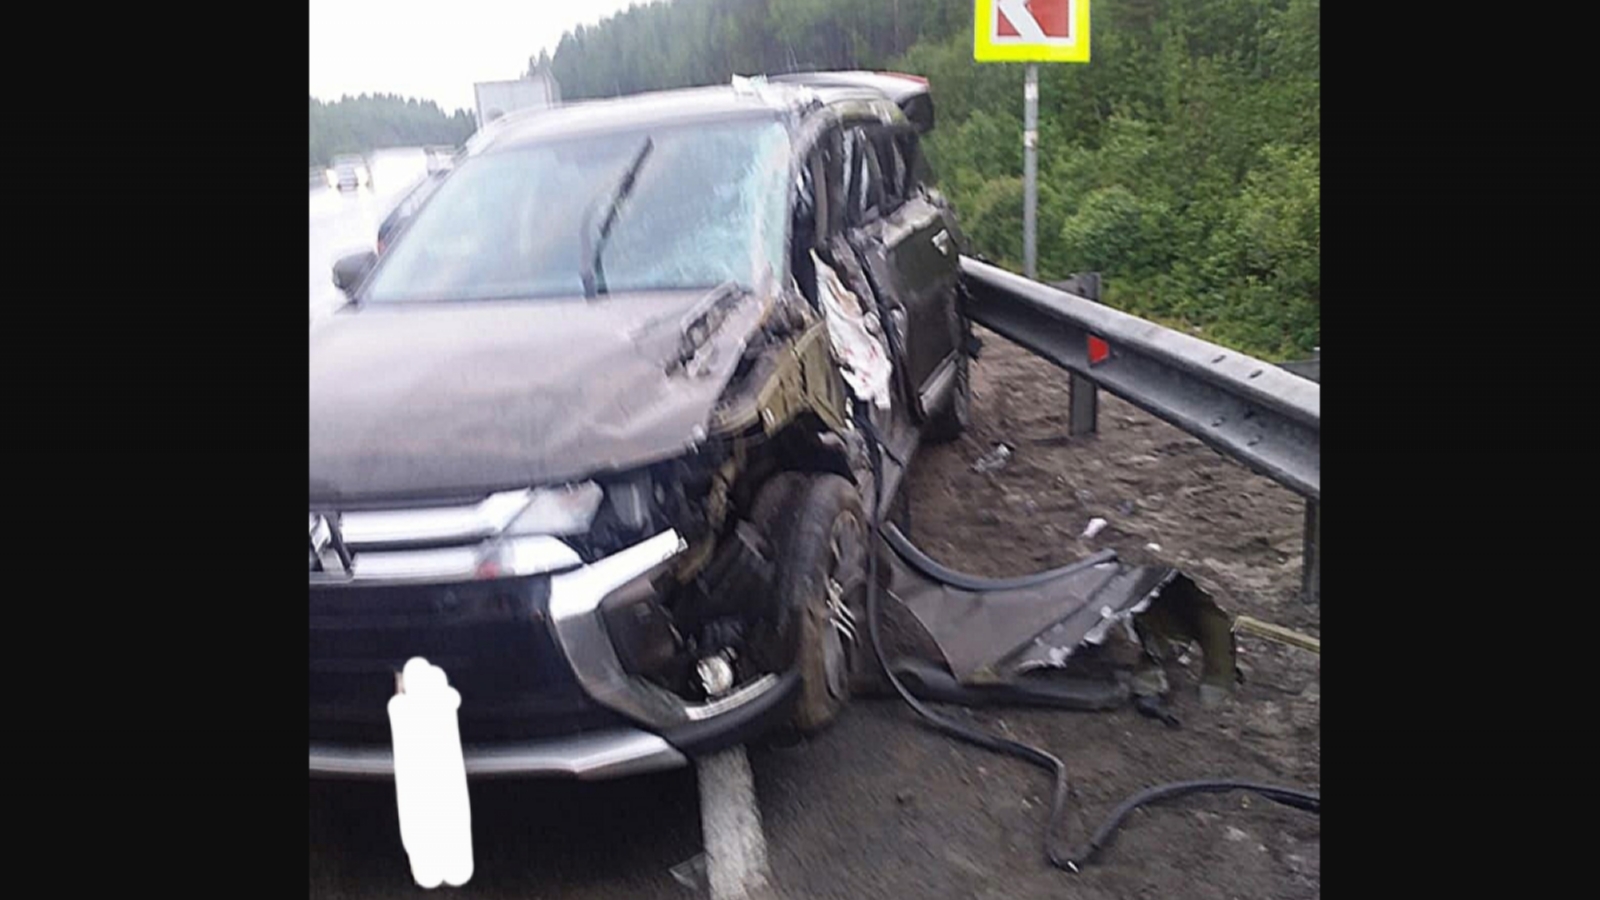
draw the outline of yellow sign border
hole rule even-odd
[[[1060,46],[1018,43],[995,44],[989,38],[989,24],[993,19],[996,0],[975,0],[974,39],[974,60],[978,62],[1068,62],[1087,63],[1090,59],[1090,0],[1071,0],[1072,34],[1080,36],[1071,46]]]

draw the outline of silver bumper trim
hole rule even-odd
[[[599,611],[608,596],[667,564],[687,549],[687,542],[674,530],[670,529],[601,560],[551,577],[549,607],[553,633],[582,689],[596,702],[648,727],[662,729],[708,720],[757,700],[780,683],[777,674],[767,674],[728,695],[705,704],[694,704],[629,674],[619,660]]]
[[[477,778],[514,776],[537,777],[568,777],[583,780],[602,780],[687,766],[689,759],[659,736],[635,729],[618,729],[543,740],[464,748],[467,776]],[[310,775],[319,777],[340,778],[393,778],[393,753],[385,747],[361,747],[313,742],[310,746]]]

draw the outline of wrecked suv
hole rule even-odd
[[[598,779],[683,765],[689,757],[778,728],[815,731],[837,715],[867,664],[864,603],[871,496],[892,496],[920,441],[953,438],[966,423],[974,342],[959,302],[959,233],[948,205],[929,185],[919,145],[934,112],[924,81],[876,74],[828,73],[585,103],[491,124],[383,252],[340,260],[334,280],[352,301],[312,333],[310,348],[310,770],[318,776],[387,776],[394,772],[386,707],[408,658],[439,665],[460,694],[459,725],[469,775],[565,775]]]

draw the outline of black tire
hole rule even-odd
[[[946,403],[930,417],[924,427],[924,440],[931,444],[943,444],[956,440],[965,432],[970,423],[971,411],[971,381],[970,358],[964,345],[957,354],[955,385]]]
[[[770,540],[775,560],[778,608],[787,611],[786,620],[776,624],[792,641],[783,654],[800,675],[801,684],[790,724],[800,734],[813,734],[830,725],[851,698],[851,685],[864,665],[867,653],[865,607],[867,528],[860,492],[846,479],[836,474],[780,473],[764,484],[754,504],[753,517]]]

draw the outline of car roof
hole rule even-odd
[[[659,91],[515,112],[498,119],[468,140],[468,154],[495,152],[572,137],[643,128],[745,119],[796,119],[815,109],[851,101],[886,103],[893,109],[893,101],[883,92],[861,85],[813,85],[784,81],[738,80],[733,84]]]

